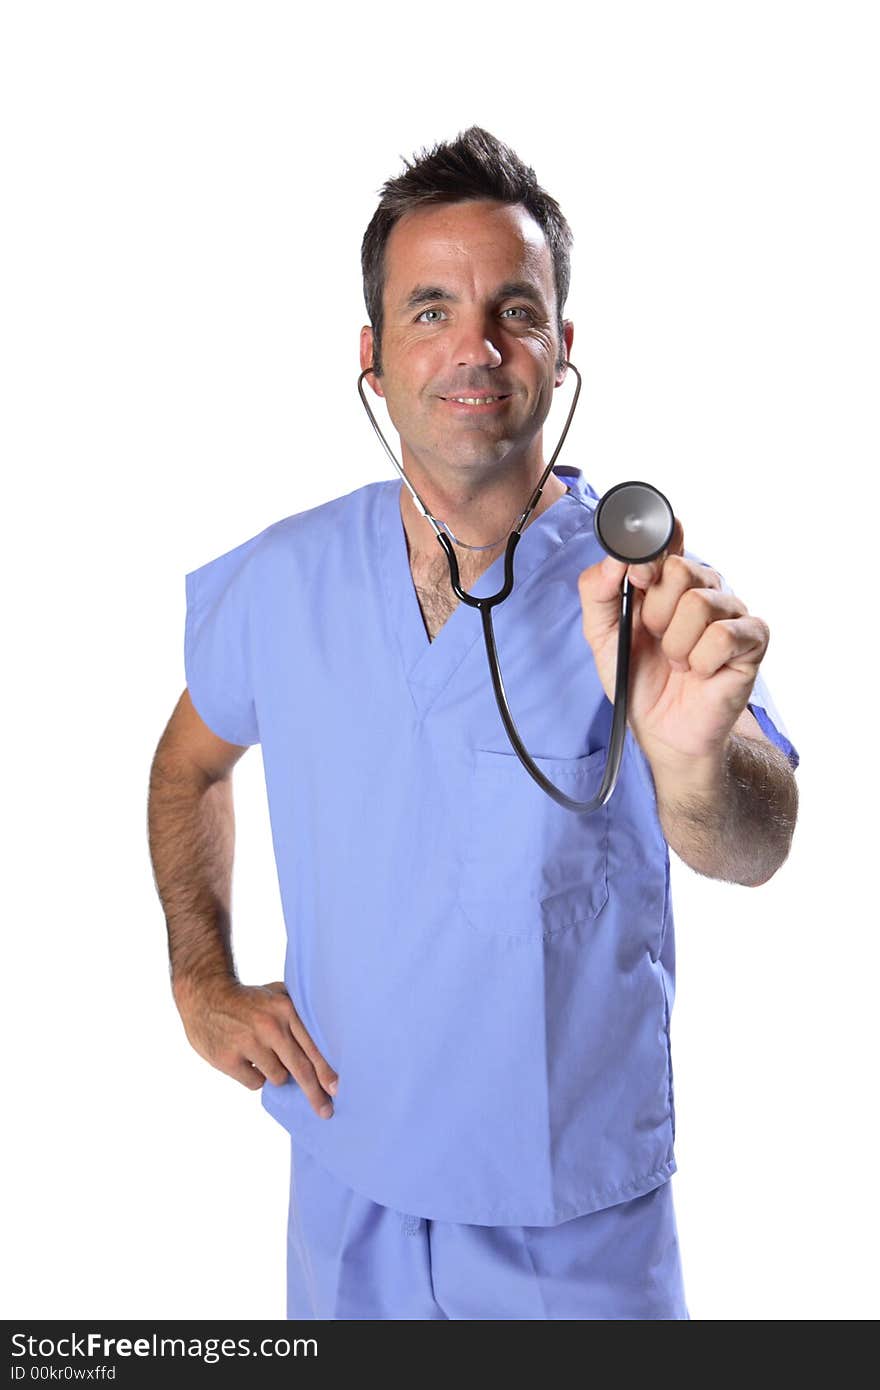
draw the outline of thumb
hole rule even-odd
[[[578,578],[578,587],[582,610],[584,635],[593,648],[601,647],[605,641],[618,627],[620,607],[620,591],[628,565],[607,554],[601,561],[582,571]]]

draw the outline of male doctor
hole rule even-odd
[[[688,1319],[671,1191],[675,1124],[669,1022],[675,983],[668,847],[701,874],[752,887],[767,882],[787,857],[797,815],[796,753],[759,672],[770,632],[714,570],[685,549],[681,522],[658,560],[628,568],[636,593],[626,749],[615,795],[597,814],[575,815],[558,806],[529,779],[507,743],[491,689],[478,617],[455,599],[444,552],[399,479],[372,483],[276,523],[187,575],[186,686],[161,738],[150,775],[150,848],[168,930],[174,996],[190,1043],[209,1062],[253,1090],[291,1136],[287,1316],[317,1319]],[[573,323],[563,318],[572,235],[558,206],[511,149],[474,126],[388,180],[361,247],[369,325],[361,330],[360,363],[398,430],[403,467],[416,490],[454,538],[463,587],[481,595],[498,589],[507,538],[545,467],[542,428],[573,344]],[[516,551],[514,592],[496,612],[496,642],[515,720],[539,767],[578,800],[594,796],[604,768],[614,688],[620,585],[628,567],[602,553],[591,525],[598,493],[571,462],[554,468]],[[249,745],[261,743],[288,945],[283,981],[252,987],[237,979],[231,947],[232,769]]]

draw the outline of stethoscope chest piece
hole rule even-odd
[[[643,482],[632,481],[618,484],[605,493],[597,505],[594,514],[594,529],[599,542],[609,555],[627,564],[643,563],[655,558],[667,548],[672,538],[675,520],[671,505],[665,496],[654,487]]]

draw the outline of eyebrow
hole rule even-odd
[[[459,302],[458,297],[442,287],[427,285],[417,285],[400,305],[401,309],[407,311],[438,300],[454,303]],[[543,297],[535,286],[525,281],[509,281],[498,287],[493,297],[497,302],[510,298],[526,298],[540,309],[545,310]]]

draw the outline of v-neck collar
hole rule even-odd
[[[482,641],[480,613],[460,601],[431,642],[425,627],[410,567],[406,533],[400,510],[402,482],[398,477],[384,484],[379,511],[380,566],[387,610],[390,614],[404,673],[417,713],[424,715],[477,641]],[[508,598],[493,612],[493,617],[517,606],[519,591],[544,562],[576,532],[592,524],[593,506],[597,496],[579,469],[557,465],[552,471],[569,489],[526,526],[514,555],[514,586]],[[478,598],[496,593],[503,583],[505,553],[500,554],[468,590]]]

